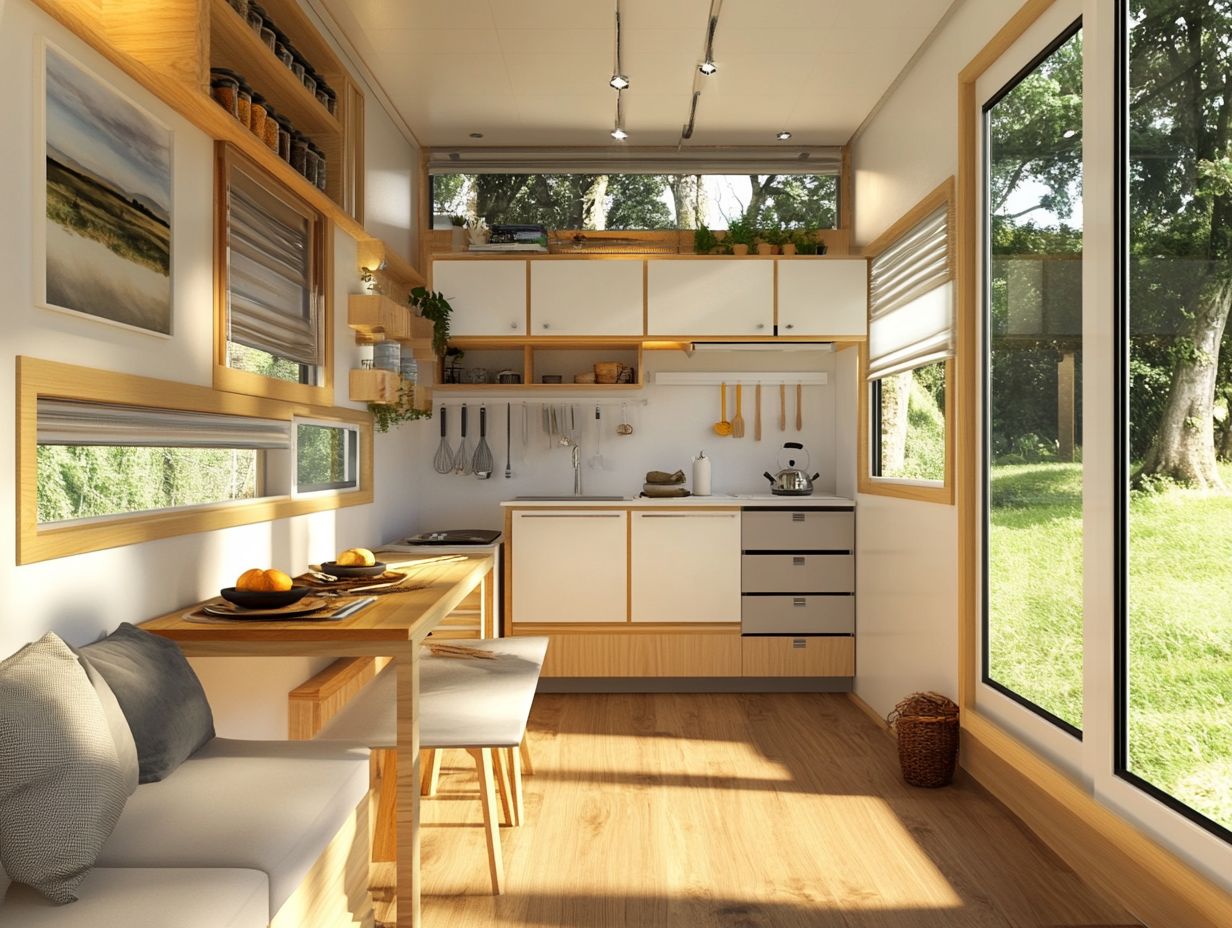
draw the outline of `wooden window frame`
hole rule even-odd
[[[363,412],[219,391],[206,387],[112,372],[21,356],[17,357],[17,564],[24,564],[154,540],[372,503],[373,497],[373,434],[370,416]],[[358,489],[319,492],[293,497],[288,493],[246,501],[230,501],[181,509],[123,514],[82,523],[40,526],[37,520],[37,405],[39,397],[275,419],[290,422],[295,418],[335,421],[358,428],[360,435],[360,481]]]
[[[216,145],[215,212],[215,301],[213,385],[216,390],[321,406],[334,406],[334,367],[333,234],[332,224],[317,210],[231,145],[219,141]],[[234,165],[262,183],[271,193],[309,222],[312,247],[310,261],[313,296],[320,310],[323,357],[319,384],[314,385],[295,383],[231,368],[228,364],[227,324],[229,281],[229,264],[227,260],[229,177]]]
[[[860,494],[872,495],[949,505],[955,503],[955,359],[945,360],[944,457],[944,476],[941,482],[916,481],[903,478],[872,476],[871,429],[873,418],[871,406],[872,386],[867,380],[869,347],[865,342],[860,345],[859,376],[857,489]],[[956,245],[956,234],[954,218],[955,179],[952,175],[915,205],[868,246],[863,252],[869,261],[870,285],[872,262],[914,226],[943,206],[948,209],[950,216],[948,233],[950,262],[953,268]]]

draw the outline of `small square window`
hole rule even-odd
[[[334,423],[313,422],[297,420],[295,431],[295,494],[301,494],[325,491],[357,489],[359,485],[359,430],[353,426]]]

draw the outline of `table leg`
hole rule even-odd
[[[481,608],[482,612],[481,625],[481,637],[488,639],[498,637],[500,633],[497,622],[495,606],[495,585],[494,581],[495,571],[491,569],[481,581]]]
[[[397,928],[418,928],[422,924],[420,908],[420,770],[418,693],[419,689],[419,645],[408,641],[406,648],[396,656],[397,693],[397,781],[396,817],[397,837],[396,859],[397,899]]]

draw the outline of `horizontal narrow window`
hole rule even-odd
[[[298,422],[296,426],[296,492],[301,493],[356,488],[359,481],[359,431],[353,426]]]

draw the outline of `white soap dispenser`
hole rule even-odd
[[[711,496],[711,461],[702,450],[692,463],[693,478],[692,483],[692,491],[694,496]]]

